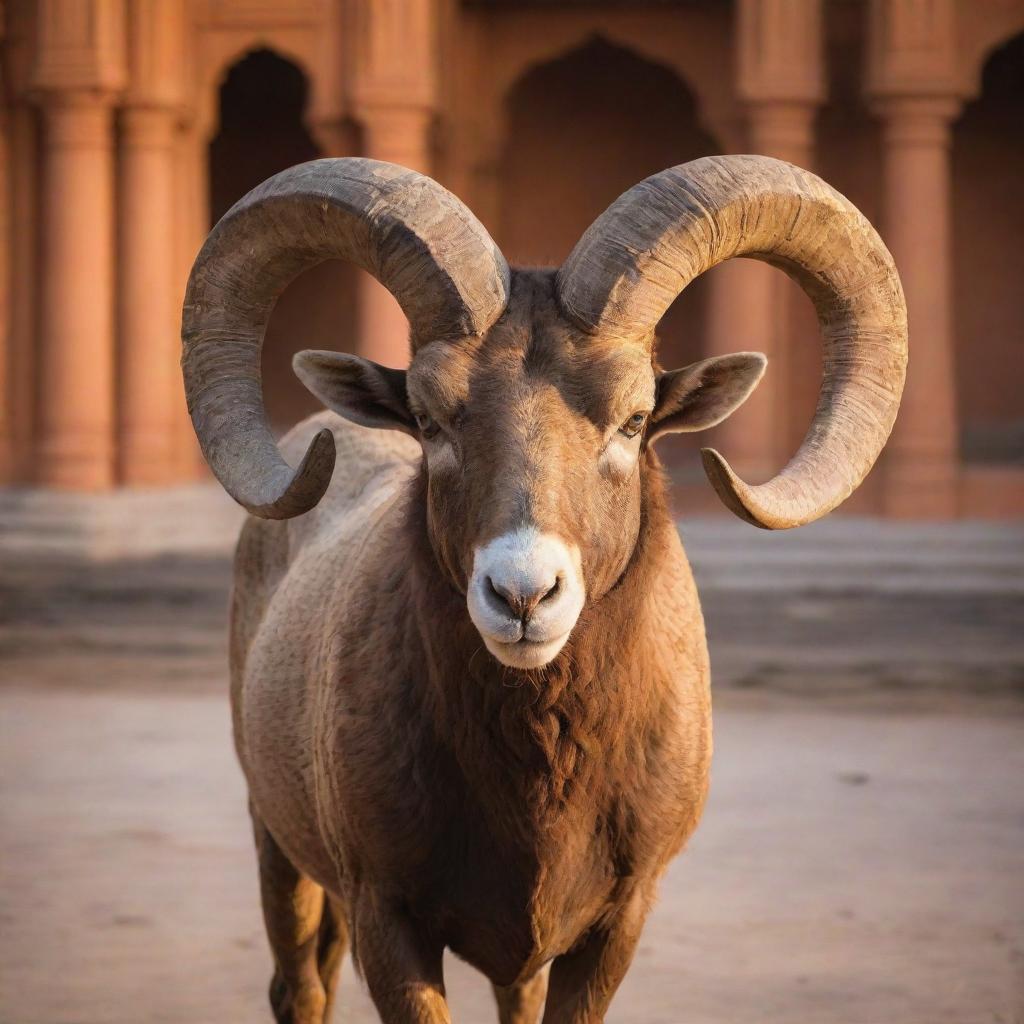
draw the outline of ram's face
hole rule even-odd
[[[701,429],[718,422],[747,397],[764,370],[764,357],[749,353],[710,359],[666,374],[654,371],[651,338],[628,341],[584,334],[564,320],[556,302],[554,271],[514,271],[511,300],[504,314],[484,335],[452,341],[419,340],[409,371],[390,370],[354,356],[323,352],[299,353],[295,365],[299,376],[326,405],[359,424],[403,430],[419,439],[427,478],[427,525],[439,568],[466,597],[468,611],[488,650],[505,665],[520,669],[542,668],[561,652],[587,602],[598,602],[623,574],[636,544],[641,522],[643,473],[651,443],[663,433]]]
[[[649,347],[597,342],[574,331],[561,318],[554,303],[551,274],[518,275],[510,309],[483,339],[423,346],[408,373],[408,400],[423,448],[428,476],[429,530],[440,565],[466,594],[469,613],[489,651],[504,664],[521,669],[537,668],[551,661],[564,646],[587,600],[598,600],[621,575],[636,543],[640,519],[640,467],[647,424],[655,406],[656,382]]]

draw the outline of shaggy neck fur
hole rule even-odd
[[[433,719],[437,742],[448,745],[470,787],[476,779],[487,778],[478,795],[495,832],[527,845],[538,829],[549,831],[582,794],[592,793],[597,775],[611,777],[626,770],[645,739],[644,721],[659,713],[654,681],[643,674],[650,658],[635,655],[648,636],[652,583],[673,524],[667,508],[661,469],[652,450],[643,455],[640,529],[632,555],[617,583],[596,602],[587,604],[566,646],[551,664],[537,671],[519,671],[500,664],[486,650],[467,613],[465,599],[440,570],[427,535],[421,479],[412,493],[407,527],[412,531],[414,623],[426,668],[422,698],[425,712]]]

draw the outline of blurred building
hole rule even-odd
[[[1024,277],[1024,0],[547,0],[7,0],[1,3],[0,306],[0,481],[83,489],[179,482],[202,474],[184,407],[177,365],[179,307],[191,261],[213,221],[253,185],[283,167],[318,156],[365,155],[426,170],[468,202],[514,263],[559,263],[595,216],[626,187],[667,166],[716,152],[760,152],[813,168],[853,200],[881,230],[901,270],[910,309],[912,368],[897,429],[881,463],[852,504],[859,511],[904,516],[1008,515],[1024,513]],[[682,295],[663,322],[660,361],[676,366],[713,352],[762,349],[773,363],[757,395],[714,439],[742,473],[770,473],[790,457],[810,420],[820,378],[819,345],[809,304],[781,273],[751,261],[734,261],[707,274]],[[393,299],[360,271],[330,263],[301,276],[283,295],[268,330],[263,381],[271,416],[281,429],[314,407],[289,370],[292,351],[308,347],[343,348],[395,365],[405,358],[404,321]],[[689,440],[672,449],[685,483]]]

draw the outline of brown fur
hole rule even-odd
[[[702,617],[688,564],[667,507],[658,460],[647,442],[627,479],[594,470],[599,439],[654,395],[650,347],[596,342],[569,329],[556,307],[550,272],[515,272],[510,308],[485,338],[422,347],[406,379],[412,410],[458,422],[459,460],[430,470],[415,440],[394,431],[373,431],[325,412],[296,427],[283,446],[293,460],[324,425],[334,433],[340,459],[331,488],[317,509],[290,523],[248,519],[238,545],[232,620],[232,699],[237,749],[248,781],[262,872],[264,908],[277,969],[271,995],[278,1021],[322,1022],[346,934],[385,1024],[448,1021],[440,964],[446,946],[478,968],[494,983],[504,1024],[534,1024],[543,998],[542,968],[551,963],[544,1024],[598,1024],[628,967],[659,877],[697,823],[706,792],[711,742],[708,668]],[[474,547],[527,516],[580,545],[588,600],[566,646],[546,668],[528,672],[506,668],[488,653],[468,615],[464,593]]]

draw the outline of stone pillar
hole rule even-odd
[[[38,247],[40,223],[38,199],[39,179],[39,139],[37,111],[33,107],[31,92],[35,62],[37,9],[27,4],[0,4],[3,9],[3,51],[0,65],[7,105],[5,114],[6,160],[3,175],[7,192],[6,223],[7,244],[5,325],[7,345],[6,392],[0,399],[7,403],[11,463],[9,480],[26,483],[32,476],[34,463],[36,375],[38,357],[37,298]]]
[[[378,106],[361,108],[358,115],[363,127],[363,147],[366,156],[399,164],[429,174],[431,170],[430,133],[433,112],[427,108],[415,106],[400,107]]]
[[[173,424],[181,398],[179,384],[177,326],[180,308],[175,291],[175,111],[165,107],[129,107],[122,111],[120,122],[120,185],[119,320],[120,358],[118,380],[119,478],[128,485],[163,485],[175,479]]]
[[[366,157],[398,164],[426,173],[430,172],[429,143],[430,111],[419,108],[376,107],[360,109],[359,116],[363,129],[363,150]],[[357,299],[359,306],[359,353],[386,366],[403,367],[409,362],[409,324],[397,301],[375,278],[368,274],[360,274],[358,281]]]
[[[951,278],[950,127],[962,103],[956,67],[954,6],[952,0],[933,0],[925,4],[909,4],[895,0],[873,0],[869,40],[868,90],[874,108],[882,122],[883,154],[882,233],[899,269],[907,301],[910,333],[910,365],[900,413],[885,453],[885,513],[900,517],[952,518],[957,512],[958,441],[954,370],[954,339]]]
[[[352,6],[354,49],[353,59],[352,107],[362,130],[363,156],[393,162],[429,174],[432,170],[430,135],[435,105],[436,83],[436,20],[432,0],[354,0]],[[405,366],[408,361],[408,322],[394,298],[369,275],[361,275],[358,292],[359,310],[359,353],[389,366]]]
[[[42,485],[74,489],[102,489],[114,484],[113,411],[114,344],[113,317],[113,195],[112,122],[109,96],[84,92],[68,92],[48,97],[43,106],[43,165],[40,294],[39,429],[36,476]]]
[[[794,286],[778,271],[753,260],[735,260],[713,271],[709,320],[711,354],[748,350],[763,351],[769,358],[768,372],[751,399],[716,431],[715,439],[739,473],[751,481],[768,478],[781,467],[790,452],[787,381],[793,371],[790,346],[795,329]],[[824,98],[820,0],[740,0],[737,6],[737,89],[746,112],[746,151],[786,160],[806,167],[813,163],[814,142],[813,123],[817,109]]]
[[[498,105],[482,112],[484,119],[459,126],[459,134],[451,133],[451,145],[446,146],[446,153],[453,179],[451,190],[470,205],[474,213],[495,239],[502,237],[504,230],[502,219],[502,155],[507,126],[504,122],[504,112]]]
[[[354,136],[354,128],[346,102],[345,76],[349,59],[346,49],[349,39],[350,26],[347,22],[349,0],[318,0],[316,6],[321,20],[322,30],[317,33],[316,53],[312,61],[317,70],[310,83],[311,93],[304,118],[307,128],[314,139],[322,157],[347,157],[356,155],[358,151]]]
[[[210,229],[210,208],[208,192],[208,150],[207,135],[193,117],[180,124],[175,139],[175,271],[173,277],[175,352],[180,355],[181,306],[193,263]],[[173,458],[175,479],[183,481],[208,478],[209,470],[202,456],[186,407],[182,382],[179,368],[176,379],[177,400],[180,404],[175,413],[173,431]]]
[[[42,111],[41,229],[39,291],[39,396],[36,477],[44,485],[77,489],[106,488],[114,482],[113,165],[112,103],[125,82],[123,6],[103,0],[38,0],[34,90]]]
[[[128,77],[119,120],[118,272],[118,324],[117,425],[119,482],[130,485],[160,485],[181,479],[179,436],[187,419],[179,366],[181,301],[184,287],[179,268],[182,219],[181,194],[190,184],[179,172],[179,140],[183,110],[186,22],[184,0],[126,0]]]
[[[11,370],[11,313],[9,301],[10,257],[11,235],[8,214],[10,203],[8,166],[9,161],[8,122],[5,98],[0,94],[0,485],[12,482],[14,475],[14,437],[11,395],[12,391]],[[2,26],[0,26],[0,41],[2,41]]]
[[[744,405],[711,433],[710,445],[720,449],[740,476],[752,483],[762,482],[776,473],[781,456],[777,440],[780,397],[777,332],[777,287],[770,268],[748,259],[732,259],[712,270],[708,311],[709,355],[721,355],[742,351],[760,351],[769,356],[769,368],[754,394]]]

